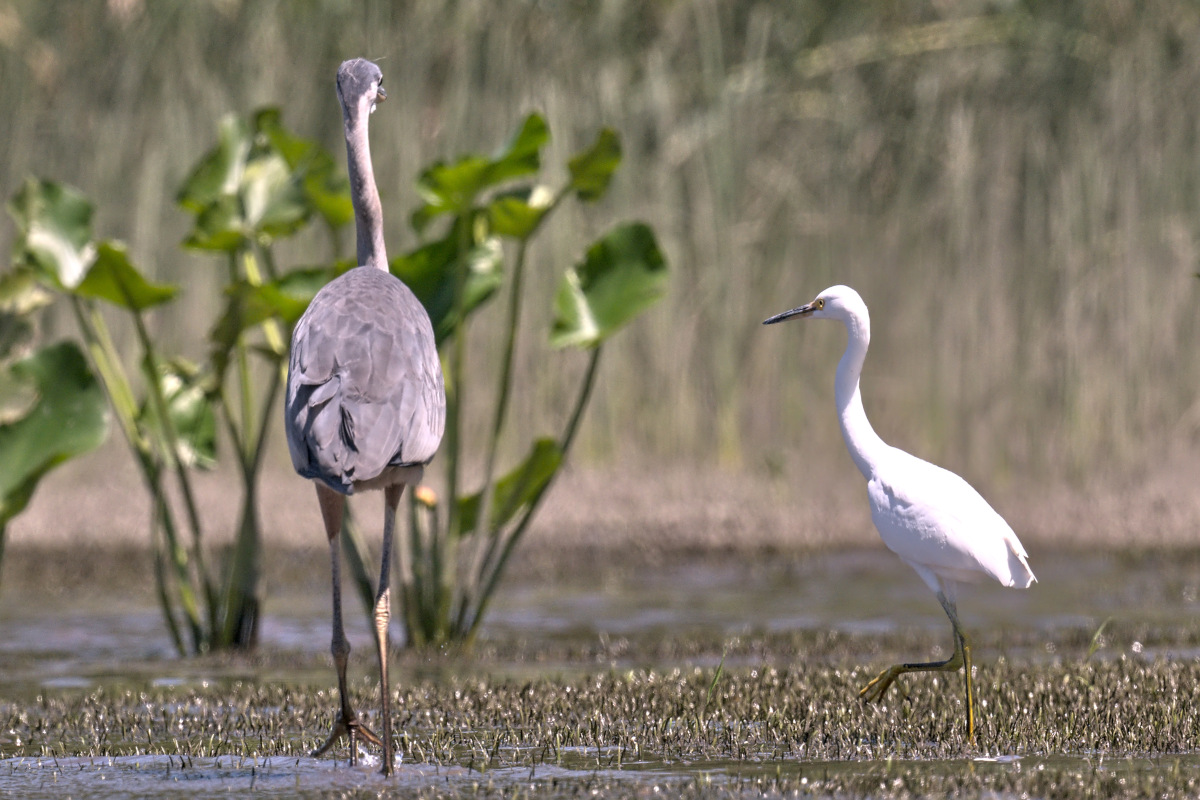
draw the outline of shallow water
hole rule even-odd
[[[731,637],[793,631],[839,631],[864,637],[918,630],[949,641],[949,625],[939,605],[913,571],[883,549],[780,558],[771,562],[703,559],[654,568],[629,567],[608,575],[583,573],[571,579],[511,581],[501,587],[480,635],[481,642],[520,640],[531,650],[548,643],[587,643],[622,637],[645,641],[692,635]],[[964,587],[959,598],[960,618],[969,631],[978,633],[998,629],[1016,632],[1020,641],[1038,640],[1053,653],[1056,638],[1066,632],[1093,631],[1107,618],[1163,627],[1190,623],[1200,617],[1200,558],[1161,556],[1134,558],[1116,553],[1047,553],[1034,560],[1040,581],[1024,592],[986,583]],[[0,687],[34,683],[49,687],[80,687],[132,675],[166,681],[188,673],[188,661],[177,659],[156,607],[135,605],[114,591],[79,607],[67,600],[23,602],[24,598],[6,591],[0,611]],[[271,587],[260,630],[261,649],[326,654],[329,638],[328,589],[308,585]],[[352,593],[345,591],[347,633],[356,652],[371,647],[371,635]],[[1196,655],[1167,648],[1166,654]],[[394,641],[402,635],[394,624]]]
[[[619,770],[584,764],[569,766],[508,767],[481,771],[465,767],[399,763],[390,780],[378,774],[378,760],[367,757],[354,767],[343,761],[302,758],[200,758],[164,756],[132,756],[128,757],[22,758],[0,760],[0,791],[13,797],[134,798],[181,796],[200,798],[252,795],[256,797],[399,796],[510,796],[522,793],[544,796],[672,796],[676,793],[728,796],[750,796],[778,790],[810,797],[881,796],[920,796],[924,789],[938,791],[975,781],[994,787],[986,795],[997,800],[1031,796],[1020,784],[1024,778],[1061,796],[1064,788],[1056,778],[1039,783],[1042,774],[1084,779],[1089,790],[1106,786],[1136,789],[1166,771],[1182,782],[1200,777],[1200,757],[1106,759],[1094,756],[1059,756],[1048,758],[989,758],[910,761],[753,763],[719,761],[684,764],[641,762],[623,764]]]
[[[198,797],[250,792],[263,796],[417,790],[461,794],[592,787],[609,794],[655,794],[655,786],[736,795],[779,784],[828,796],[854,794],[866,786],[888,787],[898,777],[933,790],[966,774],[987,777],[994,797],[1019,796],[1025,789],[1006,794],[1007,775],[1028,779],[1032,770],[1118,781],[1165,774],[1200,777],[1200,754],[1182,753],[1166,759],[1108,759],[1092,754],[889,762],[723,761],[624,761],[591,748],[560,752],[554,764],[477,771],[464,762],[447,767],[403,763],[395,782],[381,785],[370,753],[357,768],[341,760],[298,758],[199,758],[157,755],[103,758],[11,758],[0,760],[0,795],[35,797],[163,796],[182,791]],[[915,574],[883,549],[744,562],[735,558],[684,560],[666,568],[629,566],[602,574],[583,573],[570,579],[509,581],[497,595],[480,644],[522,641],[523,653],[620,639],[633,641],[627,659],[657,669],[698,664],[713,667],[720,652],[679,664],[647,663],[645,642],[688,636],[724,640],[798,631],[840,631],[866,644],[879,637],[950,640],[945,615]],[[261,628],[261,650],[306,656],[264,667],[250,660],[215,663],[176,658],[155,607],[137,605],[118,594],[96,596],[83,608],[62,600],[31,602],[6,594],[0,616],[0,701],[108,686],[171,686],[238,680],[330,687],[328,597],[322,586],[272,586]],[[1007,631],[983,658],[995,658],[997,646],[1012,660],[1049,659],[1060,640],[1084,641],[1107,618],[1132,630],[1194,629],[1199,610],[1200,557],[1069,552],[1034,555],[1040,582],[1025,592],[985,584],[964,589],[958,601],[963,622],[971,631]],[[1197,658],[1195,635],[1177,641],[1143,642],[1111,635],[1102,642],[1101,656],[1128,653],[1147,659],[1161,655]],[[369,675],[370,634],[354,599],[349,599],[347,621],[358,675]],[[487,673],[561,671],[563,664],[489,664]]]

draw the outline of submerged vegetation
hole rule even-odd
[[[462,676],[406,681],[398,693],[398,739],[404,765],[396,780],[448,784],[458,794],[489,785],[511,786],[551,779],[564,791],[575,786],[665,781],[710,797],[737,788],[898,796],[978,789],[1049,796],[1132,796],[1148,787],[1181,793],[1196,787],[1200,765],[1186,755],[1200,736],[1200,711],[1191,700],[1200,670],[1195,661],[1118,658],[1082,665],[1077,661],[1017,662],[1002,659],[979,668],[977,678],[984,701],[978,746],[962,739],[959,708],[933,677],[913,681],[907,697],[897,694],[878,707],[857,702],[856,690],[874,672],[811,658],[777,666],[665,669],[612,667],[602,672],[503,679]],[[328,712],[328,693],[301,685],[220,680],[172,688],[106,689],[48,695],[0,704],[0,777],[34,769],[54,770],[59,762],[95,764],[109,758],[157,757],[202,779],[222,759],[289,774],[306,761]],[[355,702],[369,705],[372,683],[354,682]]]

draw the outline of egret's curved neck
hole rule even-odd
[[[847,347],[838,365],[835,383],[835,396],[842,433],[849,452],[856,465],[865,477],[870,480],[877,464],[887,446],[874,431],[865,414],[860,391],[860,377],[870,338],[870,324],[864,308],[862,314],[854,314],[844,320],[848,335]]]
[[[348,167],[356,224],[357,257],[359,265],[370,265],[384,270],[388,269],[386,250],[384,241],[381,203],[374,177],[368,138],[368,109],[360,107],[356,109],[344,108],[344,126],[348,160]]]

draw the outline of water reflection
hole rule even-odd
[[[736,558],[683,560],[666,567],[629,567],[607,575],[585,573],[570,580],[509,580],[495,599],[480,638],[495,641],[521,639],[535,649],[541,640],[594,642],[600,637],[679,635],[694,632],[736,637],[753,632],[836,631],[867,635],[914,629],[941,632],[946,626],[943,612],[915,574],[886,550],[826,553],[747,563]],[[973,631],[995,626],[1041,631],[1051,641],[1057,631],[1093,628],[1111,615],[1163,623],[1193,618],[1198,610],[1194,558],[1131,558],[1102,553],[1033,554],[1040,582],[1023,592],[988,583],[965,588],[959,603],[965,625]],[[129,675],[140,665],[170,662],[176,657],[156,607],[130,607],[113,589],[113,602],[81,607],[68,605],[24,606],[9,596],[0,612],[0,684],[35,680],[46,686],[80,686],[80,676]],[[274,586],[269,593],[261,626],[262,648],[323,655],[329,647],[328,593],[311,586]],[[370,648],[371,635],[364,618],[349,606],[346,631],[356,652]]]

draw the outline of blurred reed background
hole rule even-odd
[[[416,172],[433,159],[499,146],[529,109],[543,110],[555,137],[548,156],[557,168],[604,125],[621,132],[626,159],[604,204],[557,218],[533,255],[534,275],[514,421],[522,439],[563,415],[569,386],[540,349],[557,275],[589,239],[619,219],[642,217],[655,227],[675,273],[670,298],[612,344],[577,457],[583,463],[685,461],[782,473],[844,456],[832,405],[832,379],[845,335],[829,323],[762,329],[762,318],[806,301],[833,282],[855,285],[872,308],[874,341],[863,381],[866,407],[883,438],[978,479],[1002,483],[1010,476],[1066,478],[1143,469],[1194,447],[1198,433],[1197,244],[1200,227],[1200,6],[1184,1],[1072,0],[1065,2],[753,2],[746,0],[465,2],[11,0],[0,3],[0,192],[7,198],[31,174],[76,184],[98,204],[97,234],[125,239],[147,272],[186,285],[185,317],[155,318],[161,336],[184,353],[199,356],[224,271],[223,262],[179,249],[188,222],[173,197],[189,166],[213,144],[219,117],[277,103],[288,126],[344,158],[333,77],[341,59],[361,55],[380,60],[389,97],[373,120],[373,148],[393,255],[417,244],[407,224]],[[339,245],[318,234],[277,251],[284,269],[353,251],[348,229]],[[491,385],[492,315],[477,322],[471,365]],[[73,334],[71,319],[50,315],[46,336]],[[3,224],[0,244],[6,251],[14,231]]]

